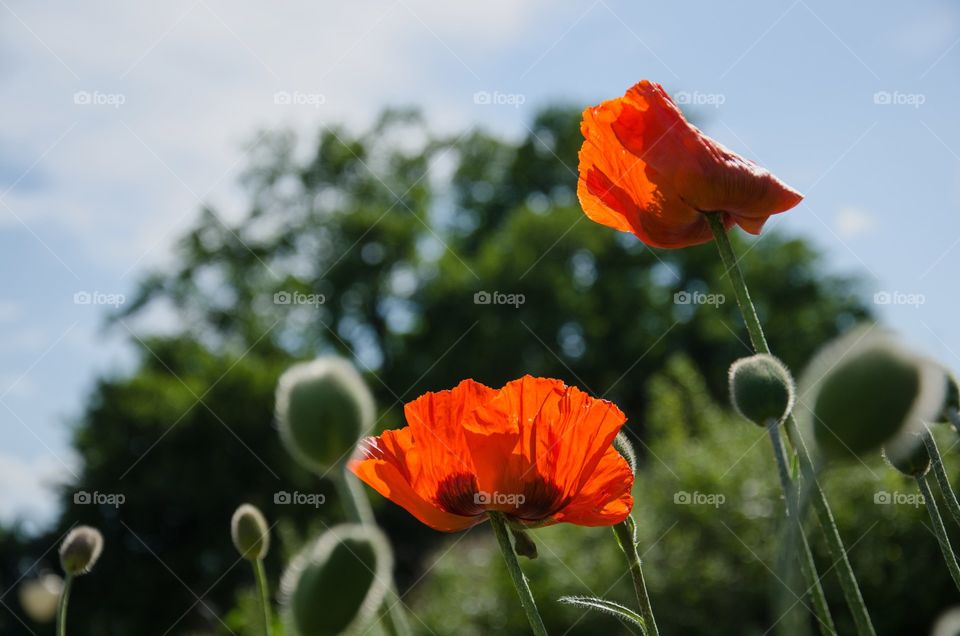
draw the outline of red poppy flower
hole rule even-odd
[[[581,128],[585,140],[579,155],[578,196],[584,211],[591,220],[635,235],[645,243],[655,247],[678,248],[710,241],[713,235],[703,213],[723,213],[725,228],[737,224],[747,232],[758,234],[769,216],[793,208],[803,197],[763,168],[729,150],[691,125],[660,85],[644,80],[629,89],[624,96],[584,110]]]
[[[488,510],[502,512],[515,523],[527,526],[541,526],[561,522],[590,526],[612,525],[623,521],[632,509],[632,470],[611,443],[625,421],[625,415],[611,402],[594,398],[557,380],[526,376],[496,390],[466,379],[453,389],[426,394],[404,406],[408,426],[362,440],[349,468],[363,481],[431,527],[441,531],[459,531],[486,520]]]

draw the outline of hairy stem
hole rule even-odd
[[[614,533],[620,546],[626,557],[637,597],[641,614],[644,620],[646,636],[658,636],[658,630],[654,616],[652,607],[643,576],[641,559],[636,546],[632,524],[632,520],[628,516],[627,520],[613,526]]]
[[[777,465],[781,485],[786,501],[787,513],[791,523],[787,543],[791,547],[797,539],[802,543],[802,553],[799,557],[801,571],[809,586],[808,591],[812,600],[814,613],[819,622],[820,632],[826,636],[836,636],[836,629],[826,599],[810,546],[803,530],[797,488],[791,479],[787,455],[779,429],[779,422],[771,421],[767,427]]]
[[[546,636],[547,632],[526,579],[523,573],[511,543],[505,519],[501,513],[489,511],[488,515],[501,552],[506,563],[510,576],[519,596],[521,604],[526,614],[532,630],[535,636]]]
[[[339,496],[348,518],[355,523],[374,525],[375,521],[371,507],[365,493],[357,480],[344,467],[333,478]],[[402,601],[397,591],[395,584],[391,578],[384,602],[386,609],[382,617],[389,633],[393,636],[410,636],[412,632]]]
[[[874,636],[875,632],[828,502],[825,495],[816,480],[815,470],[808,450],[797,428],[792,414],[787,417],[786,428],[799,459],[803,477],[810,480],[812,491],[812,502],[825,535],[830,553],[836,564],[837,571],[846,602],[854,618],[859,636]],[[757,353],[770,353],[762,328],[742,273],[723,224],[722,213],[707,213],[707,217],[724,266],[731,279],[737,303],[744,319],[752,346]]]
[[[960,526],[960,504],[954,491],[944,468],[942,458],[935,440],[930,430],[928,428],[923,435],[923,441],[931,460],[931,467],[937,481],[945,502],[950,513],[955,522]]]
[[[946,564],[955,583],[960,591],[960,566],[957,562],[953,549],[951,545],[941,516],[929,484],[924,476],[916,477],[920,490],[925,500],[925,504]]]
[[[61,594],[58,604],[57,613],[57,636],[65,636],[66,630],[67,608],[71,586],[74,576],[68,573],[65,577]]]
[[[258,601],[261,609],[262,629],[263,636],[270,636],[271,617],[270,616],[270,605],[267,579],[262,559],[257,559],[251,562],[253,569],[257,587],[258,595]]]

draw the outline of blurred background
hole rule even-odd
[[[874,3],[869,11],[819,0],[690,4],[489,0],[477,6],[408,0],[342,3],[187,0],[152,6],[0,0],[0,259],[5,273],[0,296],[0,633],[52,634],[23,614],[16,585],[57,568],[55,545],[73,523],[101,527],[108,544],[97,570],[75,590],[70,618],[97,634],[242,634],[253,596],[227,537],[228,519],[236,504],[252,500],[277,524],[279,540],[266,565],[273,581],[308,532],[340,519],[333,487],[294,466],[279,444],[272,417],[275,378],[294,361],[333,351],[355,360],[380,402],[379,428],[400,427],[402,402],[470,377],[497,386],[526,372],[558,377],[619,403],[642,458],[636,512],[653,602],[664,633],[764,634],[777,619],[770,602],[781,502],[763,432],[728,414],[725,369],[747,351],[745,333],[712,244],[681,251],[655,250],[585,220],[575,199],[579,112],[645,77],[662,83],[705,132],[768,168],[808,197],[797,209],[771,219],[762,238],[734,237],[774,350],[798,373],[819,344],[861,320],[892,326],[951,368],[958,363],[956,271],[960,263],[960,83],[960,8],[950,2]],[[825,482],[879,633],[924,633],[957,599],[922,507],[909,502],[914,486],[878,461],[829,470]],[[526,633],[525,622],[485,527],[450,536],[430,531],[375,495],[378,516],[397,551],[399,584],[423,634]],[[539,532],[541,557],[527,568],[552,632],[582,634],[624,629],[614,621],[555,605],[561,594],[593,593],[629,602],[630,588],[609,529],[552,528]],[[836,580],[824,579],[842,634],[850,628]],[[327,495],[321,507],[274,503],[295,492]],[[720,506],[685,503],[685,493],[723,494]],[[957,473],[955,439],[942,431],[951,475]],[[823,572],[831,563],[815,540]]]

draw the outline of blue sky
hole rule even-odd
[[[142,273],[167,261],[172,240],[208,201],[228,220],[244,211],[235,179],[257,130],[288,125],[309,135],[333,121],[363,126],[385,105],[419,104],[439,130],[480,123],[506,136],[520,136],[538,106],[560,98],[581,106],[614,96],[642,77],[661,82],[696,113],[708,134],[769,168],[807,196],[802,205],[767,226],[809,237],[824,249],[830,267],[863,275],[872,292],[887,293],[892,302],[877,307],[886,322],[955,368],[960,367],[960,334],[956,277],[960,264],[960,128],[956,123],[960,93],[960,7],[947,1],[873,2],[866,9],[818,0],[660,3],[605,0],[568,2],[489,0],[479,3],[431,3],[424,0],[259,3],[246,0],[179,0],[151,5],[0,0],[0,106],[5,115],[0,134],[0,262],[5,275],[0,290],[0,519],[48,520],[54,507],[46,485],[70,476],[69,425],[98,373],[120,373],[130,364],[122,330],[102,330],[109,304],[128,296]],[[480,91],[501,97],[502,103],[475,103]],[[172,325],[169,315],[156,320],[158,329]]]

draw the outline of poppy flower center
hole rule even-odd
[[[437,501],[447,512],[465,516],[474,516],[482,514],[485,510],[479,502],[479,493],[475,475],[468,473],[458,473],[446,477],[439,483],[435,496]]]
[[[495,510],[524,521],[540,521],[550,516],[569,502],[569,497],[565,497],[557,485],[539,475],[535,475],[523,480],[522,487],[515,492],[488,492],[479,490],[475,475],[468,473],[458,473],[447,477],[439,484],[435,496],[437,503],[448,512],[464,516],[478,516],[489,510]]]
[[[524,502],[514,511],[504,511],[509,515],[525,521],[537,521],[547,518],[569,503],[569,497],[564,497],[563,493],[555,483],[539,475],[535,475],[524,483]]]

